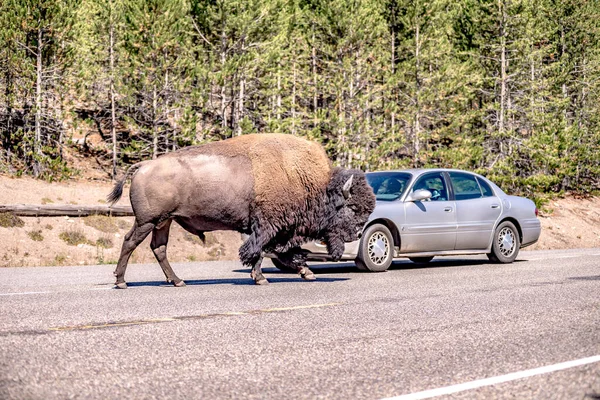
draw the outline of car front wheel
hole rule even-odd
[[[491,261],[499,263],[512,263],[517,257],[520,247],[520,239],[518,231],[514,224],[509,221],[503,221],[496,229],[493,238],[492,249],[491,253],[486,254]]]
[[[394,242],[390,231],[386,226],[379,224],[375,224],[368,227],[363,233],[360,245],[358,256],[355,261],[357,267],[362,270],[374,272],[382,272],[387,270],[390,266],[393,260],[393,256]]]

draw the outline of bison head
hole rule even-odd
[[[335,261],[339,260],[343,254],[345,242],[351,242],[357,240],[359,235],[373,210],[375,206],[375,197],[372,189],[367,182],[364,173],[359,170],[348,170],[340,168],[334,168],[332,177],[327,189],[327,218],[324,237],[329,252]]]

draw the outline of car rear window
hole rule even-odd
[[[373,189],[377,200],[386,201],[393,201],[401,197],[404,192],[411,177],[410,173],[387,171],[383,172],[375,172],[367,173],[366,177],[369,184]]]
[[[473,175],[461,173],[453,172],[449,173],[452,184],[456,200],[466,200],[480,198],[482,197],[482,194],[480,186],[477,181],[476,177]]]
[[[477,180],[480,186],[483,193],[483,197],[490,197],[494,196],[494,192],[493,191],[487,182],[484,180],[478,177],[477,176]]]

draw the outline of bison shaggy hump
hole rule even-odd
[[[250,164],[252,172],[246,179],[252,179],[254,186],[254,206],[262,211],[265,218],[281,218],[284,214],[296,211],[303,211],[309,199],[314,198],[324,191],[331,177],[332,165],[323,148],[319,144],[295,136],[283,134],[250,134],[200,146],[189,147],[174,153],[170,153],[167,157],[179,157],[185,154],[193,155],[198,154],[217,156],[235,159],[241,159]]]
[[[258,284],[267,283],[261,271],[262,253],[266,251],[277,252],[306,279],[315,279],[306,265],[306,258],[299,246],[312,239],[325,240],[334,258],[341,257],[345,241],[353,241],[374,208],[374,196],[361,171],[333,168],[323,148],[318,144],[292,135],[276,134],[244,135],[244,136],[187,148],[167,154],[155,160],[146,161],[133,165],[116,185],[108,198],[111,203],[118,200],[127,177],[132,176],[130,198],[135,217],[135,224],[125,238],[115,273],[118,287],[126,287],[124,276],[127,263],[132,252],[147,235],[152,232],[151,247],[168,280],[181,287],[185,284],[174,273],[165,255],[170,224],[175,221],[188,231],[203,238],[205,232],[215,230],[234,230],[250,235],[240,248],[240,260],[252,269],[251,275]]]

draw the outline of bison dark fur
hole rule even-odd
[[[168,281],[183,287],[183,281],[175,275],[166,257],[166,253],[170,224],[174,220],[188,231],[203,238],[205,232],[216,230],[234,230],[249,235],[238,251],[242,264],[252,268],[251,275],[257,284],[267,283],[261,271],[263,252],[275,253],[289,265],[294,266],[304,279],[314,279],[300,246],[310,240],[323,240],[336,261],[343,255],[344,243],[355,240],[375,205],[375,199],[362,171],[333,168],[321,145],[291,135],[264,134],[260,135],[245,135],[231,139],[187,148],[167,154],[155,160],[146,161],[133,165],[116,185],[108,197],[111,204],[120,199],[126,178],[132,177],[130,198],[135,217],[135,224],[125,238],[115,273],[117,287],[126,288],[124,276],[128,260],[134,249],[152,232],[151,247]]]

